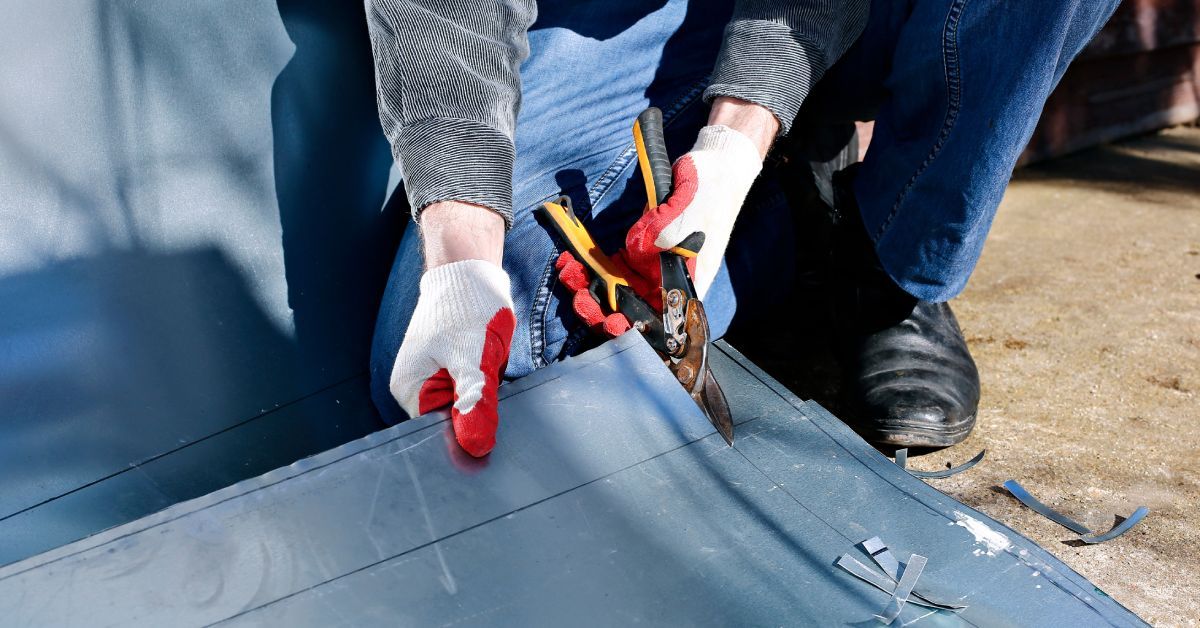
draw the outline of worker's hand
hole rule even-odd
[[[622,255],[626,263],[638,273],[659,280],[659,253],[677,246],[693,233],[700,232],[705,236],[704,243],[696,259],[694,268],[688,265],[698,294],[702,300],[714,279],[722,261],[737,216],[749,190],[762,168],[762,159],[755,144],[749,137],[727,126],[715,125],[702,128],[693,149],[674,163],[672,192],[662,204],[644,214],[630,229]]]
[[[598,302],[589,291],[589,285],[592,280],[591,273],[569,252],[563,251],[556,262],[556,268],[559,274],[559,282],[572,294],[572,308],[578,318],[587,326],[597,332],[613,337],[621,335],[631,327],[630,323],[624,315],[618,312],[605,313]],[[610,257],[613,264],[629,282],[632,289],[657,310],[661,312],[661,292],[653,279],[637,274],[625,264],[622,257],[619,255]],[[595,255],[604,255],[597,251]]]
[[[705,241],[697,257],[687,261],[699,296],[703,299],[719,268],[737,215],[752,183],[762,168],[762,156],[755,142],[745,135],[726,126],[715,125],[702,128],[693,150],[676,161],[673,168],[673,191],[662,204],[644,214],[630,229],[626,237],[626,247],[611,257],[614,265],[621,270],[635,292],[657,310],[662,311],[660,253],[676,246],[694,232],[704,232]],[[572,306],[577,316],[587,325],[610,336],[619,335],[630,327],[628,320],[619,313],[606,314],[588,291],[590,273],[569,253],[562,253],[556,265],[561,283],[572,292]]]
[[[486,455],[494,446],[498,422],[497,389],[508,360],[510,344],[516,324],[508,274],[493,262],[480,260],[467,260],[444,264],[428,270],[421,278],[418,302],[393,368],[390,381],[390,391],[405,412],[413,417],[451,405],[452,423],[457,441],[468,454],[478,457]]]

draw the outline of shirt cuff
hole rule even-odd
[[[724,41],[711,83],[704,93],[704,100],[709,101],[719,96],[728,96],[755,103],[771,110],[779,120],[781,137],[788,132],[815,80],[824,73],[826,66],[823,54],[818,47],[784,24],[763,20],[735,20],[726,27]]]
[[[453,118],[430,118],[406,125],[395,145],[395,157],[402,173],[405,188],[415,221],[426,206],[436,202],[453,200],[481,205],[499,213],[505,219],[506,229],[512,226],[512,177],[515,152],[512,140],[500,131],[478,121]]]

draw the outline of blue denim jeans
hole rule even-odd
[[[811,123],[876,118],[875,137],[856,181],[856,195],[884,266],[902,287],[925,300],[947,300],[961,290],[973,268],[1016,160],[1031,135],[1043,103],[1070,61],[1110,15],[1119,0],[1043,0],[1014,4],[1000,0],[874,0],[865,34],[818,85],[801,115]],[[506,239],[504,265],[511,278],[518,321],[506,377],[519,377],[577,350],[585,336],[556,282],[553,264],[560,250],[546,226],[536,221],[533,210],[545,201],[566,193],[602,248],[616,250],[645,203],[631,137],[631,121],[649,104],[663,109],[671,155],[686,153],[708,114],[700,97],[711,72],[731,6],[722,0],[673,0],[651,3],[624,0],[544,3],[530,35],[531,56],[522,67],[523,99],[517,127],[514,178],[514,224]],[[738,308],[770,306],[776,298],[770,286],[791,280],[793,243],[790,212],[777,189],[768,184],[744,206],[722,269],[705,300],[713,334],[723,335]],[[417,298],[422,265],[417,230],[409,228],[402,239],[379,314],[372,351],[371,374],[373,400],[389,423],[406,418],[387,390],[390,371]]]

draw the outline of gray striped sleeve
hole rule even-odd
[[[414,216],[431,203],[444,200],[458,200],[484,205],[503,215],[508,226],[512,221],[512,175],[514,156],[513,135],[520,102],[519,65],[529,54],[527,31],[537,15],[535,0],[365,0],[375,63],[378,106],[381,122],[401,171]]]
[[[786,134],[813,85],[822,77],[824,73],[856,40],[865,26],[870,0],[737,0],[733,18],[725,30],[725,37],[711,84],[705,92],[705,99],[709,101],[718,96],[730,96],[759,104],[771,110],[781,122],[781,135]]]

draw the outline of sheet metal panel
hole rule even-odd
[[[368,397],[366,377],[358,377],[224,431],[181,445],[155,457],[98,477],[95,481],[0,518],[0,564],[12,563],[158,511],[177,503],[204,495],[298,459],[317,454],[345,440],[350,430],[371,429],[378,419]],[[64,468],[63,476],[71,475],[72,459],[58,461]]]
[[[866,622],[886,605],[889,596],[836,569],[834,561],[860,541],[879,534],[904,560],[911,551],[930,558],[921,586],[970,605],[960,616],[907,606],[901,618],[942,624],[1141,625],[1138,619],[1029,541],[905,474],[815,405],[792,398],[731,351],[713,356],[739,423],[737,447],[728,448],[639,337],[631,333],[575,360],[557,364],[503,389],[500,445],[486,460],[475,461],[459,453],[442,417],[425,417],[0,570],[0,605],[15,624],[284,624],[288,625],[501,624],[539,625],[632,623],[720,625]]]
[[[108,0],[65,3],[7,0],[0,31],[0,401],[0,563],[9,562],[336,446],[383,426],[373,414],[300,402],[364,372],[378,302],[401,229],[402,205],[383,208],[392,158],[378,125],[371,54],[362,3],[315,0]],[[207,464],[177,451],[210,449],[214,443],[230,444],[230,456],[216,451]],[[270,441],[249,454],[238,443]],[[162,471],[186,457],[174,474]]]

